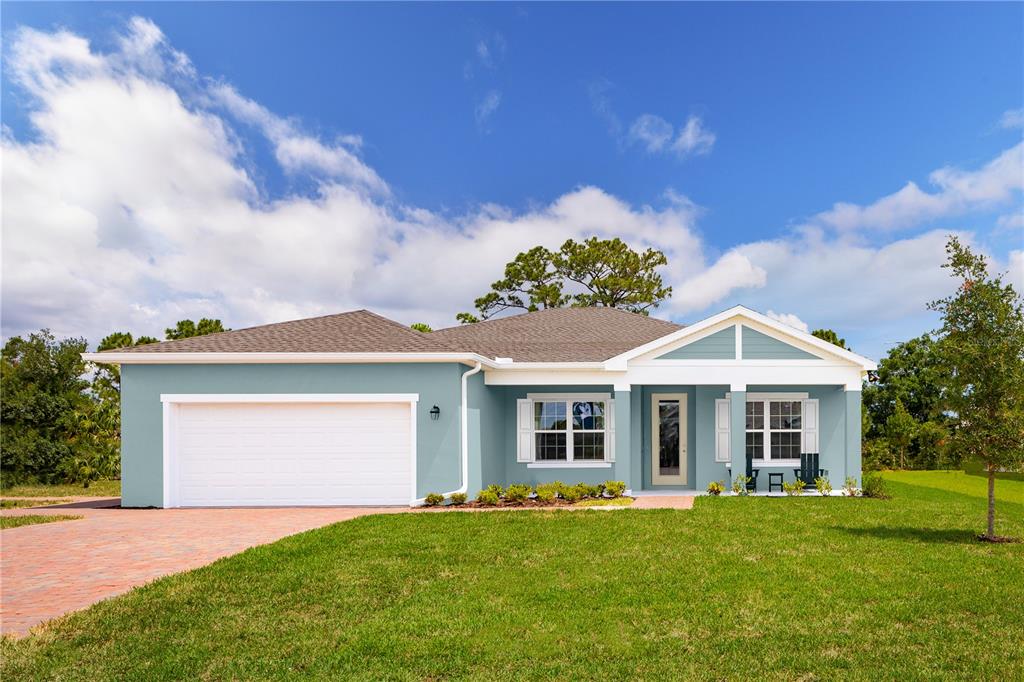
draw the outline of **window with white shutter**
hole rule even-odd
[[[534,462],[533,449],[533,401],[528,399],[517,399],[517,462]]]
[[[802,401],[803,405],[803,436],[802,451],[809,453],[819,453],[819,403],[818,399],[807,399]]]

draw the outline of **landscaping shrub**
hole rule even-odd
[[[539,484],[535,490],[537,500],[543,503],[548,504],[553,502],[559,493],[562,486],[561,482],[554,482],[550,483]]]
[[[824,477],[817,477],[815,480],[815,486],[819,494],[823,496],[830,496],[833,490],[830,480]]]
[[[857,496],[858,492],[857,481],[855,477],[851,476],[847,476],[844,483],[843,491],[844,495],[850,497]]]
[[[491,484],[486,487],[485,490],[494,494],[499,498],[503,497],[504,491],[503,487],[497,484]]]
[[[725,489],[724,482],[720,481],[713,481],[708,484],[707,489],[708,494],[717,496],[721,494]]]
[[[489,486],[488,489],[482,490],[477,497],[477,502],[486,506],[494,506],[498,504],[499,498],[497,494],[489,489],[493,486]]]
[[[444,496],[438,493],[432,493],[427,494],[425,498],[425,504],[428,506],[437,506],[443,504],[444,500]]]
[[[736,476],[732,484],[732,492],[743,497],[749,495],[749,492],[746,485],[750,482],[751,478],[745,475],[741,474]]]
[[[506,501],[511,502],[522,502],[528,499],[532,491],[532,487],[525,484],[513,484],[506,489],[504,496]]]
[[[872,473],[863,477],[862,496],[879,499],[888,499],[889,497],[884,479],[879,473]]]
[[[805,483],[799,478],[792,482],[783,482],[783,489],[786,495],[794,496],[798,496],[803,494]]]
[[[626,485],[624,481],[614,481],[611,480],[604,482],[603,487],[604,493],[611,498],[616,498],[620,497],[625,493]]]
[[[467,493],[455,493],[451,495],[451,503],[454,505],[460,505],[465,504],[468,498]]]
[[[571,503],[579,501],[583,496],[579,486],[563,486],[560,492],[562,498]]]
[[[597,485],[592,485],[580,482],[575,487],[579,490],[581,498],[594,497],[600,497],[601,493],[601,486]]]

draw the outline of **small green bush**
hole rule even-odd
[[[537,500],[543,503],[548,504],[552,503],[557,496],[562,486],[561,482],[554,482],[550,483],[539,484],[535,490]]]
[[[480,492],[477,497],[477,502],[486,506],[494,506],[498,504],[499,500],[498,495],[488,488]]]
[[[746,485],[750,482],[751,478],[741,473],[740,475],[736,476],[732,484],[732,493],[742,496],[750,495]]]
[[[845,496],[854,497],[858,495],[858,487],[856,478],[852,476],[847,476],[844,483],[843,492]]]
[[[579,486],[563,486],[560,492],[561,497],[568,502],[573,503],[578,501],[583,497],[582,492],[579,488]]]
[[[444,500],[444,496],[438,493],[428,493],[425,498],[425,504],[428,506],[437,506],[443,504]]]
[[[509,502],[522,502],[528,499],[532,491],[532,487],[525,484],[513,484],[506,488],[504,498]]]
[[[619,498],[625,493],[626,485],[624,481],[616,481],[610,480],[604,482],[603,487],[604,492],[608,497],[615,498]]]
[[[601,487],[597,485],[592,485],[580,482],[575,487],[579,490],[581,498],[586,498],[591,497],[595,498],[601,496]]]
[[[783,489],[786,495],[795,496],[803,495],[805,485],[803,481],[799,478],[792,482],[783,482]]]
[[[886,483],[881,474],[876,473],[872,473],[863,477],[862,496],[879,499],[889,499]]]
[[[497,484],[491,484],[486,487],[485,490],[494,494],[500,498],[504,495],[504,490],[502,486]]]
[[[831,496],[833,489],[830,480],[824,477],[817,477],[814,482],[818,493],[822,496]]]
[[[451,503],[454,505],[461,505],[466,503],[468,496],[466,493],[455,493],[451,495]]]
[[[707,489],[707,494],[717,496],[722,494],[725,490],[725,486],[723,481],[713,481],[708,484]]]

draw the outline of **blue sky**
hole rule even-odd
[[[1018,4],[521,4],[4,4],[3,150],[15,169],[4,176],[4,335],[44,326],[95,340],[112,325],[156,333],[179,316],[217,315],[232,327],[368,306],[404,322],[448,324],[500,275],[501,265],[530,243],[595,233],[664,249],[674,261],[666,275],[677,293],[659,314],[690,322],[734,303],[745,303],[800,325],[834,327],[864,353],[880,356],[891,343],[923,332],[935,324],[922,305],[945,292],[946,274],[940,272],[942,233],[959,231],[1019,278],[1024,225],[1021,219],[1024,5]],[[78,245],[67,253],[38,247],[43,234]],[[46,184],[39,206],[10,201]],[[40,215],[58,204],[76,219]]]

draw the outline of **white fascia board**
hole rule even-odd
[[[782,335],[802,342],[821,352],[838,357],[867,371],[878,369],[874,361],[784,324],[743,306],[734,307],[667,335],[614,357],[605,362],[605,366],[610,369],[624,368],[628,361],[674,342],[700,333],[710,327],[734,318],[741,324],[745,320],[753,321]]]
[[[489,370],[484,373],[485,385],[505,386],[528,385],[564,385],[568,384],[583,385],[613,385],[620,381],[626,372],[613,372],[598,368],[586,370],[572,369],[518,369],[503,368]]]
[[[468,364],[480,363],[487,367],[498,366],[494,362],[474,353],[274,353],[248,352],[132,352],[126,353],[104,352],[100,353],[82,353],[82,359],[88,362],[107,364],[296,364],[375,363],[439,363],[456,362]]]
[[[306,394],[284,393],[280,394],[160,394],[161,403],[181,404],[186,403],[200,403],[205,404],[220,403],[233,404],[244,403],[269,404],[289,403],[416,403],[419,399],[419,394]]]

